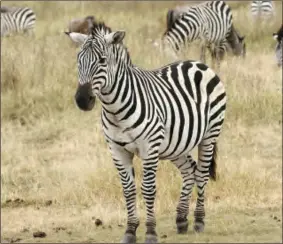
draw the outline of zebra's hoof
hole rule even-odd
[[[150,234],[146,234],[145,243],[147,244],[154,243],[158,243],[157,235]]]
[[[177,233],[179,234],[183,234],[187,233],[188,229],[188,221],[185,222],[177,223]]]
[[[194,225],[194,231],[199,233],[204,231],[204,227],[205,225],[203,221],[196,221]]]
[[[128,233],[126,233],[121,241],[121,243],[135,244],[136,242],[136,236],[132,234]]]

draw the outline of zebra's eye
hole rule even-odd
[[[106,57],[101,57],[99,61],[101,63],[105,63],[106,61]]]

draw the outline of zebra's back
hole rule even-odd
[[[29,7],[26,7],[22,8],[18,8],[14,10],[9,12],[1,13],[1,36],[3,36],[11,34],[15,32],[26,32],[34,28],[36,20],[36,16],[32,9],[28,8]]]
[[[226,39],[230,32],[232,24],[232,15],[230,7],[223,1],[214,1],[210,2],[207,2],[188,8],[189,9],[174,20],[175,17],[169,16],[174,14],[172,11],[167,13],[167,24],[168,22],[167,30],[163,36],[163,40],[170,43],[174,50],[179,50],[181,45],[187,42],[191,42],[197,39],[201,39],[206,42],[211,43],[217,44],[222,41],[226,40]]]

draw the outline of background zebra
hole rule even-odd
[[[11,9],[10,11],[2,12],[1,15],[1,36],[5,36],[18,32],[22,32],[26,33],[33,32],[34,26],[35,26],[36,16],[32,9],[31,9],[27,7],[22,7],[24,8],[19,8]]]
[[[277,32],[278,33],[273,33],[273,37],[277,42],[275,49],[275,55],[277,63],[279,67],[282,66],[283,60],[283,53],[282,55],[283,49],[283,23],[280,28]]]
[[[250,5],[250,9],[252,17],[261,18],[261,17],[265,18],[269,18],[274,16],[275,14],[274,7],[272,1],[252,1],[252,3]]]
[[[216,179],[216,144],[224,120],[226,104],[226,95],[224,87],[218,76],[203,63],[192,61],[177,62],[152,71],[147,71],[139,68],[134,65],[126,48],[122,43],[125,33],[124,31],[113,32],[102,23],[94,23],[90,36],[78,33],[76,35],[83,45],[77,56],[79,83],[75,98],[78,107],[85,112],[93,109],[96,95],[100,100],[102,105],[102,124],[106,140],[110,149],[114,163],[120,175],[124,193],[128,215],[127,227],[122,243],[136,243],[136,230],[139,225],[136,207],[136,190],[132,160],[136,153],[143,161],[143,174],[142,193],[145,200],[147,213],[146,224],[146,243],[157,243],[156,224],[154,209],[154,204],[156,193],[156,173],[159,159],[170,160],[180,170],[183,180],[183,185],[177,209],[176,221],[178,233],[188,232],[188,221],[189,201],[195,181],[196,182],[198,194],[195,212],[195,231],[199,232],[204,230],[204,191],[210,175],[212,179]],[[191,155],[191,150],[197,146],[199,151],[197,165]]]
[[[167,12],[167,29],[162,38],[163,42],[163,45],[171,47],[175,53],[179,52],[182,46],[197,39],[201,39],[201,53],[200,60],[206,63],[205,52],[206,47],[209,47],[213,60],[216,59],[219,66],[219,61],[223,58],[224,54],[229,47],[228,46],[235,48],[235,44],[237,43],[237,49],[241,50],[238,54],[243,54],[244,44],[244,37],[240,37],[235,31],[235,28],[232,28],[232,15],[230,7],[224,1],[210,1],[186,9],[188,10],[182,13],[178,10],[176,15],[173,10]],[[228,42],[233,40],[234,45]],[[168,52],[168,50],[164,49]]]

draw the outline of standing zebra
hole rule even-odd
[[[228,41],[232,35],[231,31],[233,30],[232,25],[232,15],[230,7],[224,1],[210,1],[188,8],[188,10],[183,13],[177,15],[176,17],[173,10],[169,10],[167,16],[167,29],[162,38],[162,41],[166,52],[170,51],[166,47],[171,47],[170,50],[173,50],[175,54],[179,52],[182,46],[197,39],[202,39],[200,61],[206,62],[205,54],[206,46],[210,48],[213,60],[216,59],[219,66],[220,62],[228,48]],[[238,39],[238,44],[242,47],[244,38]]]
[[[139,225],[136,207],[136,188],[134,179],[133,158],[136,153],[143,161],[143,172],[142,193],[145,200],[147,213],[146,224],[146,243],[157,243],[156,224],[154,209],[154,204],[156,193],[156,174],[159,160],[170,160],[180,170],[183,180],[183,185],[177,209],[176,221],[178,233],[185,233],[188,229],[188,221],[189,201],[195,181],[196,182],[198,194],[195,212],[194,211],[195,221],[194,227],[195,231],[200,232],[204,230],[204,219],[205,215],[204,202],[204,190],[209,178],[216,179],[216,144],[224,120],[226,104],[226,95],[224,87],[218,76],[209,68],[205,64],[195,61],[176,62],[155,70],[150,71],[139,68],[133,64],[127,49],[122,43],[125,34],[124,30],[113,32],[102,23],[94,23],[89,36],[80,33],[76,33],[77,40],[81,40],[82,46],[77,56],[79,84],[75,96],[77,106],[84,111],[89,111],[93,109],[96,96],[100,99],[102,106],[101,116],[103,129],[113,160],[121,178],[128,216],[127,227],[122,243],[136,243],[136,230]],[[195,162],[191,155],[191,150],[198,146],[198,163]]]
[[[36,19],[36,17],[35,13],[31,9],[27,7],[22,7],[24,8],[17,8],[11,11],[3,12],[1,14],[1,36],[6,36],[16,32],[22,32],[26,33],[31,32],[33,31]]]
[[[257,18],[261,18],[261,17],[265,18],[269,18],[275,15],[274,7],[272,1],[266,0],[268,1],[252,1],[250,5],[250,9],[252,17]]]
[[[273,37],[277,42],[275,49],[275,55],[277,62],[278,66],[281,67],[283,62],[283,53],[282,55],[283,49],[283,23],[280,28],[277,32],[278,33],[273,33]]]

